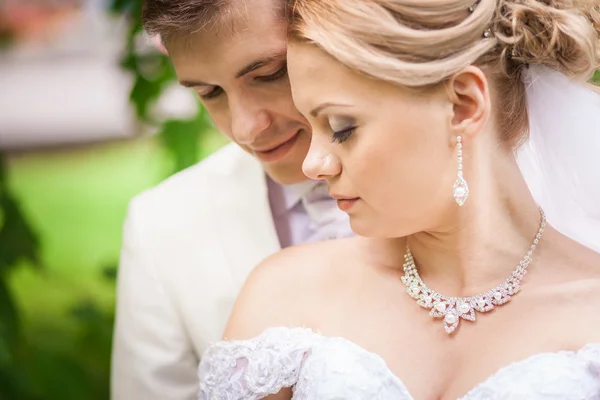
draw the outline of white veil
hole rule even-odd
[[[534,198],[545,211],[549,223],[559,231],[586,246],[600,253],[600,94],[589,87],[571,80],[563,74],[548,68],[534,65],[525,70],[523,79],[525,83],[530,123],[530,138],[517,150],[517,158],[520,168]]]

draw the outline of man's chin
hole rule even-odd
[[[298,136],[296,141],[293,146],[286,155],[276,162],[267,162],[258,158],[269,177],[279,184],[288,185],[302,182],[308,179],[302,171],[302,166],[305,157],[308,152],[310,144],[310,137],[305,131],[301,131]]]

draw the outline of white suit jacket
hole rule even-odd
[[[113,351],[111,392],[113,400],[188,400],[197,398],[197,366],[200,356],[210,343],[220,339],[238,293],[249,272],[265,258],[280,248],[268,200],[266,177],[259,163],[236,145],[229,145],[197,165],[172,177],[160,185],[138,196],[131,202],[124,230],[124,240],[118,277],[116,324]]]

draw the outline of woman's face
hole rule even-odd
[[[323,179],[327,181],[331,195],[336,198],[351,199],[338,201],[340,208],[349,214],[353,230],[360,235],[382,237],[397,237],[435,228],[443,212],[450,207],[457,207],[452,197],[452,188],[457,176],[456,133],[451,129],[455,111],[444,87],[422,94],[361,75],[349,69],[315,46],[308,44],[290,43],[288,54],[288,65],[293,97],[296,105],[313,127],[313,136],[308,155],[303,164],[303,172],[312,179]]]

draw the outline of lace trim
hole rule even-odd
[[[200,387],[199,400],[257,400],[272,394],[276,394],[284,388],[293,386],[297,381],[304,361],[311,348],[320,337],[308,328],[269,328],[253,340],[221,341],[210,347],[202,357],[199,369]]]
[[[370,352],[343,338],[325,337],[306,328],[273,327],[266,330],[259,336],[250,340],[219,342],[209,348],[202,358],[199,370],[200,380],[200,400],[257,400],[280,392],[282,388],[293,387],[295,398],[305,400],[319,398],[332,400],[340,398],[358,400],[413,399],[402,381],[392,373],[379,355]],[[503,400],[515,398],[517,393],[532,399],[554,399],[563,400],[566,392],[575,397],[587,400],[600,400],[600,343],[591,343],[578,350],[541,353],[505,366],[472,388],[461,400]]]

